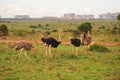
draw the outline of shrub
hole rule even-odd
[[[53,32],[57,32],[59,31],[55,29],[53,30],[51,31]]]
[[[106,47],[102,45],[95,44],[91,46],[90,47],[90,51],[94,51],[101,52],[110,52],[110,50]]]
[[[117,20],[120,20],[120,12],[116,17]]]
[[[35,25],[30,25],[29,29],[30,28],[37,28],[37,26]]]
[[[63,32],[72,32],[74,30],[69,29],[67,30],[63,30]]]
[[[50,25],[48,24],[44,25],[47,27]]]
[[[101,26],[102,30],[103,29],[107,28],[105,26]]]
[[[115,26],[111,29],[116,30],[119,28]]]
[[[42,28],[42,25],[40,24],[38,24],[38,28]]]
[[[4,34],[2,35],[8,35],[8,29],[6,25],[2,24],[0,27],[0,31]]]
[[[83,23],[77,27],[80,32],[82,32],[87,33],[87,32],[92,30],[92,28],[91,23],[86,22],[84,23]]]
[[[98,28],[100,29],[105,29],[106,27],[105,26],[101,26],[101,27]]]
[[[117,38],[113,40],[116,42],[119,42],[120,40]]]

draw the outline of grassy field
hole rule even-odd
[[[11,39],[19,40],[21,39],[24,40],[26,39],[31,40],[40,40],[41,34],[47,31],[50,31],[52,35],[56,38],[58,38],[57,33],[52,31],[57,30],[58,30],[62,32],[62,36],[61,36],[63,41],[67,41],[69,40],[68,37],[72,35],[70,31],[71,30],[77,30],[77,26],[80,25],[85,22],[90,22],[93,28],[92,29],[92,37],[93,41],[100,41],[104,42],[103,41],[107,42],[107,41],[111,42],[120,41],[120,34],[112,31],[114,27],[118,27],[118,21],[116,20],[68,20],[70,21],[58,20],[32,20],[28,21],[30,20],[26,21],[10,21],[10,23],[0,23],[1,26],[1,24],[5,24],[7,25],[9,30],[9,35],[11,35],[6,38]],[[30,28],[31,25],[35,26],[39,26],[37,25],[41,24],[43,28]],[[37,33],[31,34],[33,29],[34,30],[37,31],[35,32]],[[100,27],[104,26],[105,26],[105,29],[99,29]],[[47,25],[49,26],[46,26]]]
[[[13,49],[8,49],[8,44],[2,43],[0,43],[0,80],[120,80],[120,47],[119,45],[113,46],[104,46],[106,47],[111,51],[109,52],[101,52],[87,51],[84,46],[80,46],[79,49],[79,55],[77,56],[71,53],[71,46],[67,45],[61,45],[56,49],[52,49],[53,54],[51,54],[55,57],[51,58],[48,56],[46,57],[44,53],[44,49],[43,45],[39,44],[37,49],[30,52],[29,52],[28,56],[30,57],[31,61],[27,62],[25,57],[23,54],[22,57],[21,64],[18,63],[18,58],[15,56],[19,53]],[[41,34],[47,31],[50,31],[52,35],[53,36],[58,39],[58,37],[57,32],[54,32],[54,30],[59,30],[63,33],[61,33],[62,42],[69,41],[69,36],[72,36],[70,30],[77,30],[77,26],[83,23],[84,22],[91,22],[92,26],[93,26],[92,33],[92,39],[93,41],[102,42],[120,42],[120,33],[116,32],[113,33],[112,30],[114,27],[118,27],[118,24],[116,20],[72,20],[68,21],[54,20],[49,21],[47,20],[33,20],[29,21],[10,21],[10,23],[1,23],[0,24],[5,24],[8,26],[9,32],[9,36],[7,36],[7,40],[33,40],[40,41]],[[30,25],[36,25],[40,24],[44,27],[42,28],[30,28]],[[105,26],[105,29],[98,29],[102,26]],[[34,31],[35,29],[35,33],[31,33],[33,29]],[[45,26],[48,25],[50,26]]]
[[[71,52],[71,48],[70,46],[60,45],[57,49],[53,49],[52,51],[54,56],[54,58],[46,57],[44,54],[44,47],[41,45],[39,45],[37,50],[34,50],[30,52],[27,52],[30,54],[28,54],[31,60],[30,62],[27,62],[25,57],[23,54],[22,57],[21,64],[18,64],[18,60],[16,56],[18,52],[18,51],[13,50],[9,49],[7,44],[1,43],[0,46],[0,80],[120,80],[120,46],[105,46],[110,49],[110,52],[107,53],[93,52],[86,51],[82,45],[79,49],[79,54],[78,56],[74,56]]]

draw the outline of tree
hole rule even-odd
[[[84,23],[83,23],[77,27],[80,32],[88,33],[86,32],[90,31],[91,33],[92,28],[91,23],[86,22]]]
[[[0,31],[2,32],[4,36],[7,35],[8,35],[8,29],[6,25],[2,24],[0,27]]]
[[[120,13],[119,13],[116,18],[116,19],[120,21]]]
[[[119,22],[118,23],[119,27],[118,32],[120,32],[120,13],[119,13],[116,18]]]

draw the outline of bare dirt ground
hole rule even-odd
[[[120,42],[100,42],[94,41],[94,44],[107,45],[120,45]],[[19,40],[0,40],[0,43],[4,43],[15,42]],[[42,42],[41,41],[37,41],[27,40],[23,40],[29,42],[33,44],[37,43],[38,44],[42,44]],[[64,42],[61,43],[64,45],[69,45],[71,43],[68,41]]]

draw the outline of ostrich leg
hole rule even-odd
[[[49,53],[50,57],[52,57],[51,50],[51,45],[47,46],[49,47]]]
[[[76,47],[76,57],[78,54],[78,47]]]
[[[20,52],[18,53],[19,63],[21,62],[21,56],[23,49],[24,48],[20,49]]]
[[[72,48],[72,54],[74,54],[74,49],[76,48],[72,45],[71,44]]]
[[[45,46],[45,54],[47,57],[48,51],[48,46]]]
[[[25,55],[28,61],[30,61],[30,58],[28,56],[26,50],[24,54]]]

